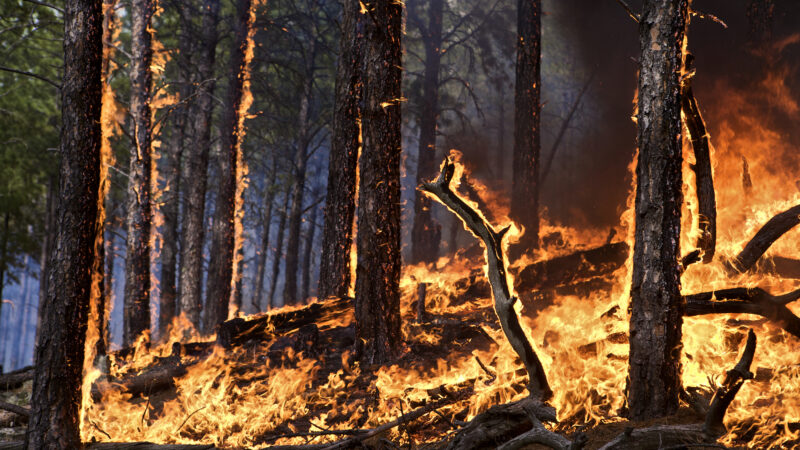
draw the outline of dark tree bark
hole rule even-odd
[[[131,83],[130,111],[132,120],[134,142],[131,148],[128,193],[127,233],[124,308],[124,346],[130,346],[139,335],[150,328],[150,244],[152,217],[151,192],[152,143],[151,128],[151,110],[150,106],[152,83],[152,75],[150,69],[152,58],[152,37],[150,25],[155,8],[151,0],[133,0],[131,12],[132,20],[131,40],[132,44],[130,77]]]
[[[180,298],[176,313],[183,312],[195,328],[199,329],[202,306],[202,289],[203,251],[205,232],[205,197],[207,185],[207,174],[210,145],[211,121],[214,102],[213,94],[215,86],[214,71],[218,34],[217,27],[220,4],[219,0],[204,0],[201,38],[196,50],[198,83],[195,92],[196,98],[191,111],[190,140],[186,150],[183,183],[184,211],[181,232],[180,277]]]
[[[280,273],[280,263],[283,250],[283,244],[290,200],[290,196],[288,187],[284,193],[284,201],[283,208],[280,213],[279,227],[277,231],[277,240],[274,252],[273,251],[272,276],[270,283],[270,287],[268,295],[268,308],[271,309],[274,307],[274,296],[277,285],[278,277]]]
[[[680,293],[679,241],[682,198],[681,91],[682,46],[685,30],[688,6],[686,0],[646,0],[640,22],[640,61],[638,119],[638,137],[639,153],[636,173],[637,181],[635,207],[636,214],[631,307],[628,397],[630,418],[639,420],[671,414],[677,410],[681,379],[681,330],[684,305]]]
[[[289,305],[297,302],[297,276],[299,267],[300,239],[303,211],[303,207],[310,136],[310,106],[313,92],[314,64],[316,49],[316,37],[312,37],[311,46],[306,57],[305,77],[298,118],[298,134],[293,165],[292,204],[288,220],[289,220],[286,256],[286,272],[283,296],[284,305]]]
[[[49,280],[49,270],[51,258],[54,251],[55,239],[57,224],[57,202],[59,182],[58,175],[51,175],[48,181],[46,206],[45,233],[40,260],[39,297],[34,345],[34,364],[37,353],[36,348],[38,342],[42,319],[44,312],[44,306],[48,290]]]
[[[162,194],[163,231],[162,236],[160,293],[158,329],[160,338],[166,336],[168,327],[176,313],[176,304],[178,292],[177,271],[179,216],[179,203],[181,187],[181,172],[188,111],[188,98],[191,93],[191,75],[188,69],[188,58],[193,52],[190,35],[190,21],[182,16],[180,34],[178,40],[178,92],[181,103],[171,112],[172,126],[169,142],[162,152],[164,156],[161,160],[164,167],[160,171],[164,176],[165,187]]]
[[[401,341],[399,283],[401,267],[400,165],[401,145],[401,109],[402,51],[401,47],[403,5],[398,2],[370,1],[364,2],[371,20],[365,23],[365,59],[363,117],[363,146],[360,162],[357,250],[358,254],[355,305],[356,353],[363,366],[384,363],[398,355]]]
[[[419,185],[436,175],[436,132],[439,113],[439,75],[441,63],[443,15],[444,0],[430,0],[428,14],[430,21],[426,27],[420,26],[425,52],[423,83],[423,94],[419,127],[420,127],[416,184]],[[414,221],[412,232],[412,246],[411,263],[432,262],[437,260],[441,234],[441,225],[432,220],[431,199],[420,191],[415,190]]]
[[[515,253],[528,251],[539,247],[539,193],[540,139],[541,28],[541,0],[518,0],[517,58],[516,63],[514,137],[513,162],[513,177],[511,207],[511,218],[525,229],[524,235],[515,246]]]
[[[310,292],[311,269],[313,256],[312,251],[316,232],[318,211],[318,207],[314,206],[312,210],[310,219],[309,219],[305,245],[303,252],[303,267],[301,284],[301,298],[304,302],[308,300]]]
[[[43,313],[42,328],[38,345],[31,403],[32,407],[25,447],[29,449],[60,448],[81,448],[79,418],[82,400],[81,390],[85,340],[91,292],[91,271],[95,256],[101,156],[102,40],[103,5],[99,1],[78,0],[65,3],[64,76],[62,87],[61,172],[57,218],[58,223],[52,262],[49,266],[49,282],[47,296],[42,307]]]
[[[275,198],[275,177],[277,170],[277,163],[274,151],[271,156],[272,162],[272,166],[265,183],[265,187],[262,222],[262,237],[257,255],[257,262],[256,277],[254,283],[252,306],[255,311],[260,311],[264,310],[263,300],[264,286],[264,278],[266,271],[266,264],[269,248],[273,206]]]
[[[250,12],[253,0],[237,0],[234,22],[234,37],[230,63],[230,85],[223,115],[223,125],[221,129],[221,151],[219,161],[219,180],[212,231],[211,258],[207,277],[206,300],[207,309],[204,318],[204,330],[211,331],[218,323],[227,319],[230,301],[238,296],[234,288],[239,285],[234,265],[238,263],[236,243],[236,210],[238,178],[240,174],[241,152],[240,146],[243,135],[243,104],[245,81],[249,79],[247,51],[250,44],[250,33],[253,18]]]
[[[333,135],[330,154],[320,269],[320,278],[318,288],[318,298],[333,296],[342,297],[348,295],[351,283],[350,253],[353,239],[358,157],[361,145],[360,103],[362,96],[362,74],[364,51],[364,15],[360,13],[359,0],[344,0],[343,6],[342,32],[339,59],[337,68]]]

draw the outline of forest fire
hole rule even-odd
[[[771,0],[748,0],[746,17],[729,20],[701,11],[702,0],[617,1],[613,12],[639,33],[638,47],[617,53],[634,62],[636,86],[610,80],[620,68],[576,71],[555,59],[571,52],[555,44],[588,23],[565,4],[535,0],[493,6],[437,0],[426,2],[234,0],[232,5],[201,0],[188,15],[178,3],[72,0],[54,5],[32,2],[63,25],[63,59],[37,68],[64,65],[60,83],[30,71],[0,67],[0,89],[9,73],[52,85],[61,107],[60,164],[49,175],[45,223],[26,226],[47,238],[39,246],[24,242],[16,228],[25,210],[39,211],[35,194],[10,213],[0,201],[0,294],[7,274],[20,287],[24,308],[39,310],[30,340],[23,323],[12,358],[0,353],[0,442],[2,448],[208,449],[271,448],[286,450],[368,448],[501,449],[548,448],[559,449],[800,448],[800,368],[796,355],[800,329],[800,157],[796,125],[800,119],[796,60],[800,32],[771,33],[776,7]],[[741,53],[764,66],[730,76],[703,44],[700,22],[735,30],[739,19],[750,27]],[[631,119],[590,89],[595,78],[608,90],[635,98]],[[620,120],[637,133],[603,143],[583,127],[613,130]],[[590,152],[622,143],[628,150],[601,164]],[[554,80],[579,85],[571,97],[554,102]],[[513,90],[514,130],[507,134],[504,89]],[[7,351],[11,320],[2,309],[0,349]],[[30,255],[38,252],[39,280],[27,281]],[[596,198],[573,202],[575,179]],[[32,341],[30,367],[17,362],[28,341]],[[39,304],[29,304],[28,285],[39,285]],[[594,56],[575,51],[580,66],[591,67]],[[618,166],[624,177],[604,175],[605,166]],[[560,145],[567,168],[552,165]],[[484,108],[499,94],[498,111]],[[513,151],[505,148],[506,134],[513,135]],[[598,219],[614,207],[613,220]]]

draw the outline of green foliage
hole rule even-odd
[[[51,84],[31,76],[0,70],[0,234],[4,234],[4,218],[9,217],[6,258],[0,262],[0,268],[7,269],[6,283],[14,278],[13,270],[21,268],[25,253],[36,259],[44,230],[45,196],[48,179],[57,172],[60,115],[59,90]],[[18,0],[0,2],[0,64],[4,68],[31,73],[59,84],[61,75],[62,55],[61,37],[63,30],[61,13],[54,9]]]

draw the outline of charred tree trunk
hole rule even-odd
[[[77,0],[65,3],[64,76],[62,88],[61,176],[57,212],[58,228],[52,261],[49,267],[49,282],[46,300],[42,306],[43,313],[42,328],[38,344],[29,423],[25,449],[60,448],[81,448],[79,417],[82,400],[81,390],[85,340],[91,291],[91,276],[96,238],[101,156],[102,43],[102,3],[97,1]]]
[[[317,223],[318,207],[314,206],[312,210],[310,219],[308,223],[308,227],[303,255],[302,287],[301,294],[301,298],[304,302],[308,300],[310,293],[311,267],[312,265],[312,251],[316,230]]]
[[[353,228],[355,212],[358,157],[361,145],[361,118],[360,103],[362,98],[364,53],[364,16],[360,11],[359,0],[345,0],[343,8],[342,33],[336,79],[334,126],[330,154],[320,267],[320,277],[318,287],[318,298],[333,296],[342,297],[347,296],[351,285],[350,255],[353,238]]]
[[[369,1],[363,2],[372,20],[365,24],[366,29],[363,128],[363,147],[360,159],[359,202],[357,247],[358,255],[355,304],[356,353],[363,366],[384,363],[398,355],[401,341],[399,281],[401,268],[400,215],[401,95],[402,65],[402,51],[401,46],[403,5],[397,2]]]
[[[524,226],[525,234],[516,246],[515,253],[525,252],[539,247],[539,198],[540,134],[540,105],[541,27],[541,0],[518,0],[517,58],[516,63],[514,137],[513,162],[513,177],[511,207],[511,218],[518,224]]]
[[[205,197],[207,185],[207,174],[210,145],[211,120],[213,109],[213,97],[215,85],[214,70],[218,36],[217,25],[220,6],[219,0],[204,0],[202,25],[203,29],[200,42],[196,51],[198,84],[194,104],[191,113],[191,139],[187,149],[183,181],[184,211],[181,232],[180,277],[180,298],[176,313],[183,312],[192,324],[199,329],[202,306],[202,285],[203,251],[205,232]]]
[[[298,118],[298,138],[295,151],[293,167],[292,205],[289,217],[289,223],[286,256],[286,272],[283,296],[284,305],[297,303],[297,276],[299,267],[300,235],[302,221],[308,154],[308,149],[310,138],[310,127],[309,112],[312,94],[314,71],[314,64],[316,49],[316,37],[312,37],[311,47],[307,56],[305,71],[305,79],[303,83],[303,91]]]
[[[283,244],[287,218],[289,206],[290,206],[290,196],[288,188],[284,193],[284,202],[277,232],[277,240],[274,252],[273,251],[272,276],[270,283],[270,287],[268,295],[268,308],[271,309],[274,307],[274,296],[277,285],[278,277],[280,273],[280,264],[283,248]]]
[[[165,167],[160,172],[164,174],[164,182],[165,186],[162,196],[163,229],[162,233],[163,241],[161,252],[161,267],[159,317],[158,327],[160,339],[166,335],[167,329],[176,313],[176,304],[178,292],[177,269],[179,218],[179,204],[181,185],[182,158],[186,134],[186,125],[189,105],[186,103],[191,93],[191,75],[188,70],[189,65],[187,60],[193,51],[189,33],[190,20],[180,20],[182,27],[178,41],[178,50],[177,61],[179,65],[178,79],[180,104],[172,112],[172,128],[169,143],[164,151],[162,160]]]
[[[251,13],[252,0],[239,0],[236,6],[235,21],[234,25],[235,33],[230,63],[230,83],[221,132],[222,140],[221,151],[219,160],[220,174],[212,232],[211,254],[214,255],[209,266],[206,292],[207,308],[205,316],[204,329],[209,332],[220,322],[227,319],[230,301],[238,296],[233,287],[238,286],[234,266],[238,262],[236,244],[236,217],[237,187],[240,175],[242,127],[246,107],[243,102],[245,83],[249,78],[248,69],[248,50],[253,17]]]
[[[264,290],[264,278],[266,271],[266,264],[269,247],[273,205],[275,198],[275,178],[277,170],[277,163],[275,155],[273,150],[272,157],[272,169],[269,173],[265,186],[262,222],[262,237],[259,250],[257,253],[257,266],[252,306],[255,311],[261,311],[265,308],[262,303]]]
[[[131,148],[128,193],[127,232],[124,308],[124,346],[130,346],[136,338],[150,327],[150,243],[152,216],[151,195],[151,111],[150,106],[152,82],[152,75],[150,69],[152,58],[152,38],[150,24],[155,8],[151,0],[134,0],[132,4],[131,65],[130,77],[131,83],[130,111],[132,119],[134,143]]]
[[[439,75],[441,63],[443,16],[444,0],[430,0],[428,13],[430,21],[426,28],[420,25],[425,51],[422,109],[420,116],[420,127],[416,184],[419,185],[435,176],[436,168],[436,132],[439,113]],[[417,189],[415,194],[414,221],[412,232],[412,248],[411,263],[432,262],[437,260],[441,234],[441,226],[433,221],[430,198]]]
[[[684,305],[680,293],[679,244],[682,195],[681,97],[680,76],[682,65],[682,49],[688,9],[686,0],[647,0],[640,23],[640,43],[641,53],[639,82],[638,127],[639,156],[636,172],[637,181],[635,207],[636,215],[631,296],[630,343],[628,397],[631,418],[637,420],[668,415],[677,411],[681,379],[681,330]]]

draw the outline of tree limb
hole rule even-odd
[[[765,224],[748,243],[742,251],[732,260],[728,264],[729,271],[733,274],[738,273],[742,273],[750,269],[777,239],[797,225],[800,221],[800,204],[776,215]]]
[[[528,388],[530,395],[544,400],[549,399],[552,394],[542,365],[520,323],[514,305],[518,299],[512,293],[506,271],[506,261],[502,246],[502,239],[511,227],[506,227],[498,232],[488,223],[481,213],[470,206],[457,194],[452,190],[451,183],[454,178],[459,179],[462,167],[456,167],[452,157],[448,156],[441,165],[441,173],[434,182],[424,183],[420,188],[446,206],[461,219],[468,229],[485,244],[488,269],[487,273],[494,299],[495,310],[507,339],[524,364],[529,376]],[[459,177],[455,177],[458,168]]]
[[[727,372],[724,382],[716,391],[712,400],[705,420],[704,429],[705,433],[712,436],[720,436],[726,433],[726,429],[723,422],[727,409],[746,380],[753,379],[755,375],[749,370],[753,360],[756,344],[756,336],[750,328],[748,335],[744,351],[739,361],[733,369]]]
[[[0,71],[4,71],[18,74],[34,78],[48,83],[60,90],[61,89],[61,85],[43,76],[38,75],[31,72],[24,71],[6,67],[0,66]]]

